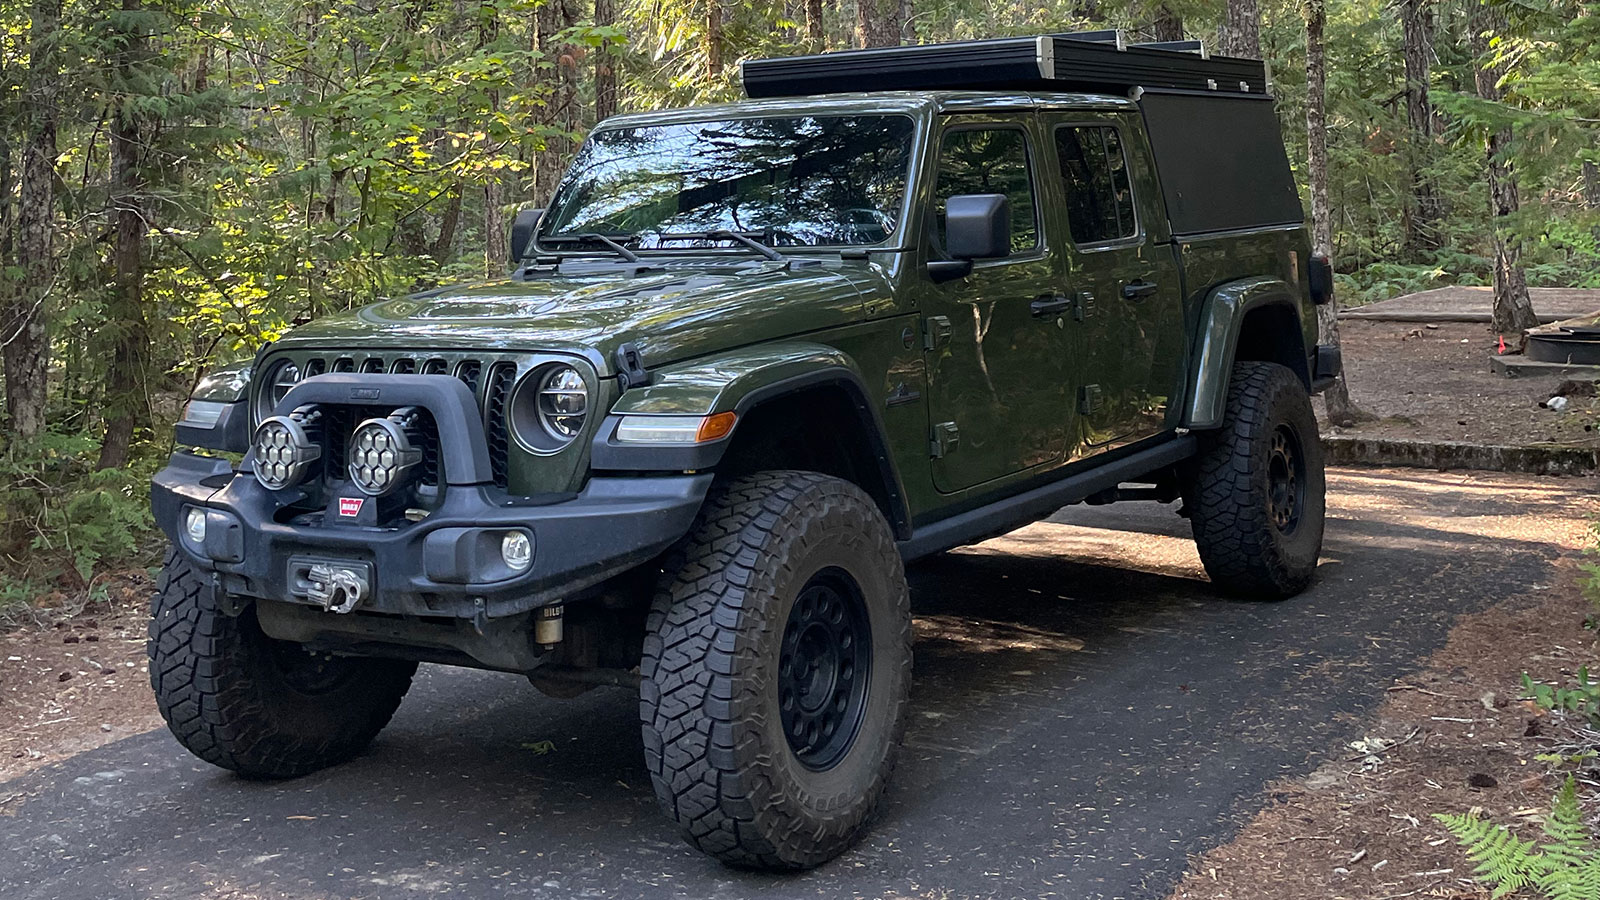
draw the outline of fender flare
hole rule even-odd
[[[694,445],[628,444],[615,441],[615,431],[623,415],[708,415],[731,411],[741,420],[760,405],[803,391],[820,388],[839,389],[849,401],[859,429],[876,464],[889,508],[885,510],[897,534],[909,528],[910,517],[904,489],[891,457],[884,424],[867,391],[863,377],[849,356],[835,348],[811,342],[791,341],[723,353],[656,370],[651,385],[624,391],[596,432],[591,447],[591,468],[598,471],[703,471],[715,468],[738,436],[738,422],[731,434],[717,441]]]
[[[1244,322],[1250,314],[1260,309],[1274,307],[1285,308],[1294,318],[1296,326],[1286,338],[1294,342],[1293,358],[1299,366],[1289,365],[1309,388],[1309,376],[1302,330],[1301,306],[1297,292],[1281,279],[1267,276],[1254,276],[1224,283],[1211,290],[1202,305],[1197,332],[1196,350],[1191,359],[1188,381],[1190,389],[1183,416],[1183,425],[1194,430],[1220,427],[1224,418],[1232,366],[1236,355]]]

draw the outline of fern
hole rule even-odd
[[[1538,844],[1517,837],[1506,828],[1475,817],[1443,813],[1435,816],[1455,837],[1477,866],[1473,876],[1494,886],[1492,897],[1499,899],[1531,887],[1550,900],[1600,900],[1600,847],[1584,822],[1577,801],[1575,780],[1569,776],[1558,794],[1544,829],[1545,841]]]

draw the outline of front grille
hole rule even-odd
[[[475,354],[419,355],[400,352],[386,353],[291,353],[307,377],[328,373],[378,373],[440,375],[459,378],[471,392],[483,417],[494,484],[502,488],[508,488],[511,445],[505,410],[516,381],[534,364],[525,357],[508,354]],[[345,480],[347,442],[353,427],[366,418],[388,414],[388,408],[353,405],[324,405],[325,472],[330,478]],[[439,442],[431,417],[427,417],[428,427],[421,445],[425,455],[418,476],[422,484],[437,485],[440,475]]]
[[[504,484],[507,478],[509,443],[508,427],[505,412],[511,389],[516,377],[516,364],[508,362],[500,362],[491,366],[485,391],[485,427],[491,466],[496,484]]]

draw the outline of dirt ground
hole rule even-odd
[[[141,573],[118,578],[107,599],[69,617],[45,609],[37,614],[42,621],[0,634],[0,783],[37,768],[130,735],[142,733],[162,724],[150,691],[144,647],[150,586]]]
[[[1600,448],[1600,434],[1593,423],[1600,421],[1600,399],[1574,396],[1565,410],[1556,412],[1538,405],[1550,398],[1564,379],[1552,377],[1507,378],[1489,371],[1489,356],[1497,351],[1497,337],[1481,324],[1362,321],[1345,319],[1340,324],[1343,359],[1352,396],[1358,407],[1377,418],[1348,429],[1331,428],[1323,417],[1321,424],[1324,433],[1436,441],[1453,441],[1514,446],[1543,443]]]
[[[1551,752],[1569,736],[1574,723],[1549,716],[1521,698],[1520,675],[1525,671],[1542,681],[1570,680],[1580,665],[1595,666],[1600,657],[1596,633],[1582,627],[1589,607],[1579,591],[1577,565],[1569,560],[1556,584],[1542,585],[1482,613],[1463,619],[1422,673],[1387,686],[1388,697],[1370,734],[1307,778],[1280,784],[1265,807],[1235,840],[1198,858],[1169,900],[1380,900],[1489,897],[1490,890],[1469,878],[1473,867],[1432,813],[1473,811],[1533,839],[1562,779],[1534,756]],[[1596,770],[1586,773],[1587,806],[1594,809]]]

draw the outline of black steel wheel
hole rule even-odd
[[[668,557],[648,621],[641,672],[641,718],[647,765],[659,803],[692,845],[734,867],[795,870],[820,864],[846,849],[865,827],[886,785],[903,732],[912,663],[909,594],[891,529],[872,499],[850,482],[816,473],[787,471],[744,476],[715,488],[686,541]]]
[[[1289,424],[1279,424],[1273,431],[1268,462],[1268,493],[1272,522],[1281,534],[1290,535],[1298,527],[1305,504],[1305,488],[1306,482],[1305,461],[1298,435]]]
[[[802,764],[814,770],[828,770],[849,750],[862,720],[871,668],[871,627],[859,586],[846,571],[831,566],[815,575],[801,591],[790,611],[781,644],[779,674],[779,711],[788,745]]]
[[[1201,451],[1186,471],[1184,497],[1202,562],[1213,583],[1224,592],[1246,599],[1281,600],[1305,590],[1314,576],[1323,537],[1325,511],[1323,452],[1306,387],[1291,370],[1274,362],[1236,362],[1231,374],[1223,427],[1201,435]]]

